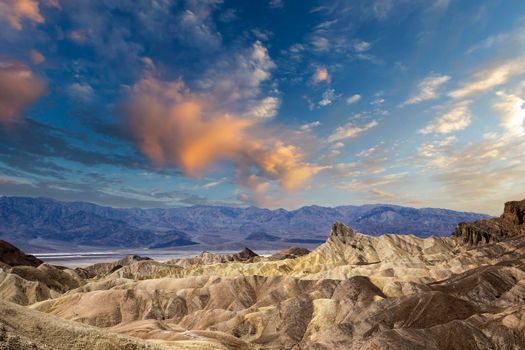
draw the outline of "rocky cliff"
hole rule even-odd
[[[507,238],[519,235],[525,234],[525,200],[520,201],[512,201],[505,203],[503,214],[498,218],[479,220],[472,222],[463,222],[458,224],[453,234],[453,236],[458,238],[462,243],[469,245],[479,245],[501,241]]]

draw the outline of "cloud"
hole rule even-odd
[[[44,23],[44,18],[41,14],[39,9],[39,5],[40,1],[36,0],[5,0],[0,3],[0,16],[4,18],[12,27],[18,30],[22,30],[22,20],[26,19],[39,24]]]
[[[453,199],[459,206],[468,207],[475,210],[498,212],[500,204],[525,188],[525,179],[523,175],[525,171],[525,165],[522,160],[525,153],[525,143],[522,137],[510,137],[497,133],[484,134],[479,140],[465,144],[459,144],[457,140],[448,138],[430,143],[422,144],[418,150],[418,159],[413,160],[419,164],[423,164],[433,180],[439,183],[449,199]]]
[[[80,83],[77,82],[70,85],[67,90],[68,94],[74,99],[86,102],[90,101],[95,97],[93,88],[89,84],[80,82]]]
[[[319,167],[306,163],[301,149],[275,136],[276,133],[261,124],[255,118],[243,118],[222,110],[208,95],[191,93],[181,81],[162,81],[151,75],[147,75],[131,87],[128,98],[121,109],[132,135],[140,150],[158,166],[177,166],[189,176],[199,176],[220,162],[227,161],[233,165],[238,183],[256,194],[267,189],[265,183],[276,182],[286,190],[296,189],[319,171]]]
[[[261,93],[261,88],[264,83],[270,80],[272,76],[272,72],[276,67],[276,65],[269,55],[268,50],[260,41],[256,41],[252,46],[236,54],[233,59],[230,55],[225,60],[220,60],[216,66],[212,67],[204,74],[205,78],[200,81],[199,86],[204,90],[212,91],[218,102],[222,104],[231,104],[245,100],[252,100],[258,97]],[[253,107],[253,100],[250,106]]]
[[[378,19],[383,19],[387,18],[394,6],[393,1],[391,0],[374,0],[372,5],[373,11],[375,15]]]
[[[329,143],[339,141],[350,138],[353,138],[366,131],[375,127],[380,124],[375,120],[373,120],[367,124],[363,126],[358,126],[351,122],[346,124],[344,126],[338,127],[328,138],[327,140]]]
[[[300,130],[305,131],[309,131],[321,125],[322,124],[318,121],[315,121],[310,123],[304,124],[300,127]]]
[[[284,1],[282,0],[270,0],[269,3],[269,7],[272,8],[280,8],[284,7]]]
[[[469,107],[470,101],[463,101],[452,106],[452,108],[436,118],[424,128],[419,131],[420,133],[425,134],[438,133],[443,134],[447,134],[453,132],[462,130],[466,128],[470,125],[471,121],[471,115]]]
[[[362,97],[358,94],[354,94],[346,99],[346,103],[349,105],[356,103],[360,101]]]
[[[498,102],[493,103],[492,108],[500,115],[502,128],[503,126],[509,135],[514,136],[525,136],[525,107],[524,109],[525,100],[513,94],[510,95],[503,92],[497,92]]]
[[[417,93],[413,94],[410,98],[403,103],[403,105],[407,105],[416,104],[425,101],[435,99],[439,97],[439,92],[440,88],[450,80],[450,76],[433,74],[429,76],[424,79],[418,84]]]
[[[313,77],[313,81],[317,83],[326,81],[329,82],[331,78],[326,67],[320,66],[318,67],[317,67],[316,71]]]
[[[32,63],[37,65],[42,63],[45,61],[45,57],[43,54],[36,50],[33,49],[29,51],[29,56],[32,62]]]
[[[256,102],[245,114],[244,116],[259,119],[269,119],[274,117],[277,115],[280,104],[280,99],[276,97],[270,96]]]
[[[330,42],[327,38],[320,36],[315,35],[317,36],[312,37],[310,43],[314,51],[319,52],[324,52],[329,51],[330,47]]]
[[[371,44],[369,42],[363,41],[359,41],[355,43],[353,47],[356,52],[360,52],[361,53],[367,51],[371,48]]]
[[[334,89],[329,89],[325,91],[322,96],[322,99],[318,102],[319,106],[327,106],[331,104],[332,104],[332,102],[340,97],[341,96],[336,94]]]
[[[189,46],[197,48],[206,51],[217,49],[221,45],[222,37],[215,27],[212,18],[212,14],[219,1],[209,1],[205,2],[193,1],[188,1],[186,8],[177,18],[176,32],[177,38]]]
[[[459,88],[454,90],[449,93],[449,96],[455,99],[465,98],[476,93],[481,93],[487,91],[504,84],[511,79],[521,75],[525,74],[525,57],[520,57],[520,58],[496,64],[491,67],[481,70],[475,73],[471,81],[465,84]]]
[[[221,179],[209,182],[203,185],[202,187],[206,189],[210,189],[216,187],[220,185],[228,182],[228,178],[225,177],[221,178]]]
[[[37,76],[25,65],[16,61],[0,61],[0,122],[5,122],[19,117],[24,109],[38,99],[45,91],[45,85],[41,78]]]

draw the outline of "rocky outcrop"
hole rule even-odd
[[[520,201],[513,201],[505,203],[503,214],[498,218],[479,220],[472,222],[463,222],[458,224],[453,234],[453,236],[458,238],[462,243],[470,246],[481,245],[501,241],[514,236],[525,234],[525,200]]]
[[[249,248],[245,248],[241,251],[236,253],[230,254],[220,254],[204,251],[200,255],[190,258],[173,259],[167,262],[167,263],[171,265],[175,265],[183,267],[188,267],[204,265],[209,265],[221,263],[232,262],[252,262],[259,256]]]
[[[23,252],[19,249],[13,245],[3,240],[0,240],[0,262],[1,262],[10,266],[31,266],[36,267],[43,263],[42,261],[32,255],[28,255]]]
[[[80,268],[76,269],[79,274],[83,274],[86,278],[101,277],[108,275],[122,268],[123,267],[139,261],[152,260],[148,257],[144,257],[136,255],[132,255],[114,262],[104,263],[100,263],[94,264],[84,268]]]
[[[349,243],[354,239],[355,235],[355,231],[354,231],[350,228],[342,223],[338,221],[336,221],[332,226],[332,228],[328,238],[329,241],[338,242],[342,242],[340,243],[347,244]]]
[[[269,259],[270,261],[289,259],[294,259],[308,254],[311,252],[307,249],[302,247],[290,247],[285,249],[284,249],[270,256]]]

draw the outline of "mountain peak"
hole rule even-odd
[[[345,244],[350,243],[348,242],[352,241],[355,236],[356,232],[349,227],[342,223],[338,221],[337,221],[333,223],[331,231],[329,235],[328,240],[337,241],[339,241]]]

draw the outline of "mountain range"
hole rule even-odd
[[[278,209],[272,210],[253,207],[198,206],[175,208],[112,208],[84,202],[63,202],[47,198],[14,197],[2,196],[0,200],[0,238],[13,243],[27,251],[46,250],[65,251],[73,248],[86,249],[95,247],[99,249],[124,248],[182,248],[195,250],[208,249],[236,249],[248,246],[260,249],[282,248],[291,244],[317,245],[325,241],[325,230],[335,221],[340,221],[362,232],[372,235],[388,233],[413,234],[420,237],[449,235],[458,223],[488,218],[488,215],[431,208],[418,209],[394,205],[380,204],[355,206],[351,205],[334,207],[308,206],[293,210]]]

